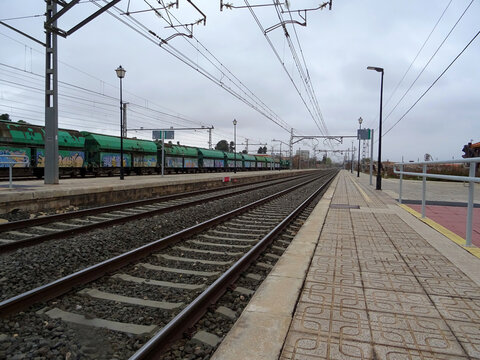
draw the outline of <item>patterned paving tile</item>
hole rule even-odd
[[[419,277],[434,277],[441,278],[454,281],[459,280],[469,280],[465,274],[465,273],[452,264],[438,265],[433,264],[426,268],[419,268],[418,266],[412,267],[412,272]]]
[[[374,345],[375,359],[402,360],[461,360],[468,359],[465,357],[461,357],[458,355],[453,355],[437,353],[434,353],[426,351],[420,351],[407,348],[399,348],[391,346],[378,345]]]
[[[360,259],[369,260],[374,260],[395,261],[399,262],[403,261],[402,257],[395,251],[373,251],[370,249],[359,249],[358,251],[358,255]]]
[[[362,288],[333,286],[332,285],[306,281],[301,295],[300,301],[310,303],[323,305],[333,305],[339,307],[343,307],[359,309],[366,309]]]
[[[371,321],[372,335],[376,344],[406,348],[414,350],[462,356],[466,355],[459,343],[445,322],[441,319],[395,314],[369,312]]]
[[[300,303],[296,311],[294,318],[292,322],[291,329],[298,332],[305,332],[319,335],[327,337],[333,336],[344,339],[348,339],[366,342],[371,342],[371,336],[367,313],[366,311],[361,309],[343,308],[332,306],[319,306],[315,304],[304,303]]]
[[[418,277],[419,282],[424,288],[427,293],[432,295],[465,297],[470,298],[480,299],[480,288],[472,281],[467,279],[461,280],[449,280],[442,278]]]
[[[371,272],[363,272],[362,277],[364,285],[367,288],[383,290],[388,290],[406,292],[425,294],[423,289],[418,282],[415,277],[411,276]]]
[[[480,324],[480,299],[474,299],[454,297],[436,296],[431,296],[431,298],[436,307],[444,318],[448,320],[452,320],[475,323]]]
[[[466,350],[469,356],[480,359],[480,325],[477,323],[463,322],[448,320],[447,321],[453,332],[457,338],[461,343]]]
[[[331,360],[358,359],[364,360],[373,358],[372,346],[370,343],[366,343],[333,337],[325,337],[313,334],[291,331],[288,336],[282,353],[280,357],[281,360],[308,360],[327,359]]]
[[[413,242],[406,242],[396,243],[394,242],[395,246],[398,250],[400,252],[403,254],[423,254],[436,255],[440,255],[440,254],[437,250],[430,246],[425,246],[417,244]]]
[[[398,261],[389,261],[370,259],[360,259],[360,265],[363,272],[372,272],[393,274],[400,275],[413,276],[413,274],[409,268],[404,262]]]
[[[408,293],[392,291],[388,291],[373,289],[364,289],[365,293],[368,310],[373,311],[390,313],[403,314],[428,317],[440,317],[438,312],[430,301],[426,295],[414,293]]]
[[[348,270],[342,267],[337,267],[335,274],[328,272],[329,273],[324,272],[325,268],[315,268],[311,267],[309,272],[307,276],[307,281],[317,282],[322,283],[331,284],[344,287],[349,286],[362,287],[362,282],[360,274],[357,270]]]

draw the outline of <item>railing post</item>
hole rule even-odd
[[[13,163],[9,163],[9,189],[12,189],[13,186],[12,181],[12,171]]]
[[[423,174],[422,193],[422,202],[421,217],[424,218],[425,218],[425,212],[426,194],[426,178],[427,166],[425,163],[423,166]]]
[[[400,167],[400,173],[399,190],[399,202],[401,205],[402,201],[402,197],[403,179],[403,164],[401,164]]]
[[[473,212],[474,190],[474,181],[469,181],[469,190],[468,205],[467,212],[466,235],[466,246],[468,247],[472,246],[472,229]],[[473,162],[469,163],[470,167],[469,172],[469,177],[475,177],[475,170],[476,164]]]

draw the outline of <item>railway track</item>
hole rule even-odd
[[[241,207],[95,265],[63,278],[0,303],[0,315],[7,318],[6,322],[25,321],[41,333],[59,328],[68,328],[68,335],[76,325],[89,333],[88,338],[102,339],[101,343],[110,338],[110,345],[90,354],[92,358],[110,358],[119,354],[130,356],[134,353],[131,359],[146,359],[165,350],[168,344],[177,339],[198,320],[221,295],[227,291],[248,267],[263,253],[263,260],[257,261],[256,266],[266,273],[281,254],[293,235],[292,224],[304,209],[319,193],[306,195],[306,188],[315,188],[320,192],[333,177],[334,173],[329,173],[316,180],[310,179],[301,184]],[[235,292],[242,298],[247,301],[253,290],[236,285]],[[82,344],[73,356],[89,354],[88,347],[82,350]],[[284,238],[279,240],[279,245],[269,246],[285,229]],[[251,273],[250,280],[258,282],[259,277]],[[126,345],[127,349],[117,350],[118,343]],[[56,347],[64,348],[61,340]],[[32,310],[24,310],[34,304]]]
[[[62,238],[101,228],[156,215],[200,204],[206,202],[237,195],[256,189],[262,189],[273,185],[297,181],[306,175],[298,177],[267,181],[254,184],[239,185],[225,189],[210,189],[171,195],[104,206],[29,219],[0,224],[0,254],[21,248],[38,244],[49,240]]]

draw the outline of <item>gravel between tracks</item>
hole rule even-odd
[[[63,239],[45,242],[45,243],[4,254],[0,256],[0,268],[3,275],[0,279],[0,301],[24,292],[52,281],[56,279],[145,244],[199,223],[208,219],[215,215],[219,215],[266,196],[286,187],[286,185],[275,185],[268,189],[264,189],[228,198],[165,214],[93,231],[88,233]]]

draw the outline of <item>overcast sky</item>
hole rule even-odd
[[[333,0],[332,10],[325,9],[307,12],[307,26],[285,24],[288,34],[314,97],[308,96],[281,26],[264,34],[260,28],[267,29],[281,22],[274,6],[253,8],[254,16],[248,8],[220,10],[220,0],[193,1],[206,16],[206,25],[193,25],[193,39],[178,35],[159,47],[159,38],[166,39],[177,31],[187,33],[183,28],[166,28],[168,18],[173,23],[192,24],[203,17],[186,0],[179,0],[179,7],[159,11],[160,17],[153,12],[133,13],[149,8],[143,0],[123,0],[110,13],[105,13],[65,39],[59,36],[59,127],[119,135],[119,81],[114,70],[121,64],[127,71],[123,83],[124,101],[128,102],[128,129],[149,128],[214,126],[213,144],[222,139],[233,140],[233,119],[237,119],[237,143],[266,143],[277,151],[280,143],[271,139],[289,143],[291,127],[296,135],[356,135],[359,117],[363,118],[362,126],[376,130],[373,156],[377,157],[380,89],[380,73],[367,70],[367,65],[385,68],[382,152],[383,160],[422,160],[426,152],[438,160],[461,158],[463,144],[480,141],[480,39],[476,38],[422,99],[405,115],[408,110],[434,82],[479,31],[480,5],[473,0],[391,0]],[[35,124],[44,124],[44,47],[0,25],[0,113],[9,113],[13,120],[23,120]],[[0,20],[44,42],[43,26],[45,3],[37,0],[0,0]],[[59,20],[58,27],[66,31],[99,8],[92,2],[82,1]],[[352,139],[346,138],[342,141],[306,140],[296,143],[294,149],[332,149],[345,150],[352,147]],[[208,147],[207,131],[176,131],[175,140],[187,145]],[[290,0],[290,10],[316,8],[320,2],[307,0]],[[283,12],[283,20],[303,22],[298,13]],[[151,131],[131,131],[127,135],[151,139]],[[234,6],[246,6],[242,0],[229,0]],[[249,145],[249,152],[256,152],[258,145]],[[271,3],[251,0],[250,5]],[[156,0],[149,0],[153,6],[160,7]],[[333,159],[344,158],[330,154]]]

